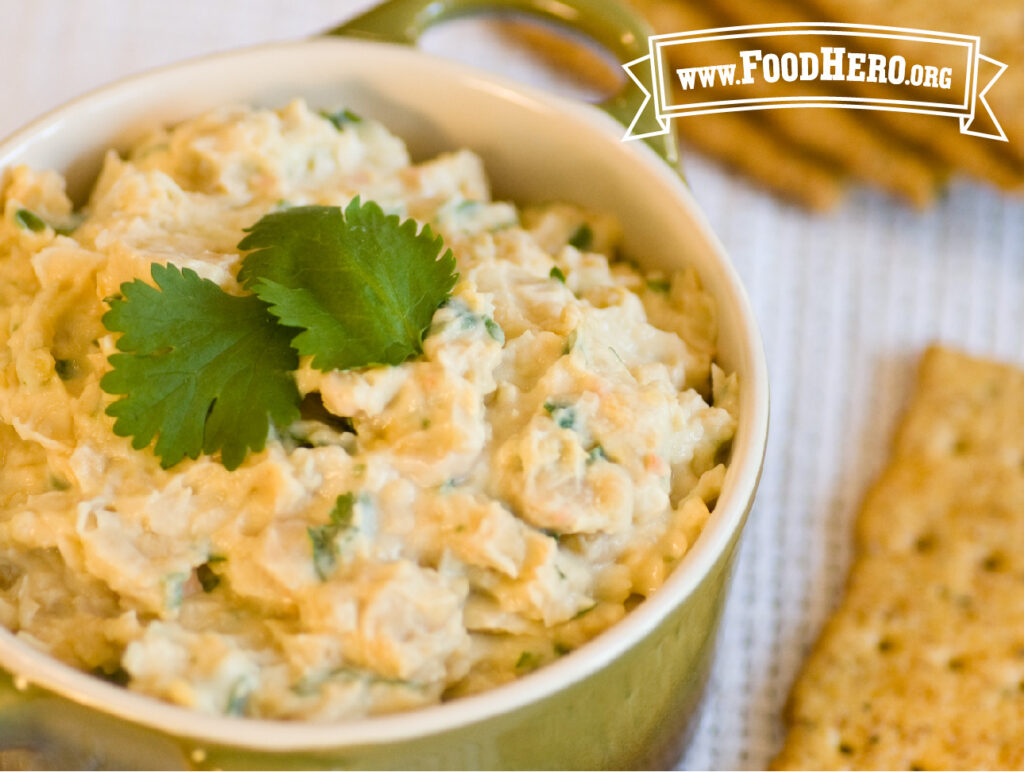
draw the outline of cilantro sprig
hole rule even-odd
[[[156,438],[154,451],[166,469],[184,459],[219,452],[225,468],[237,469],[249,451],[262,451],[272,422],[283,427],[299,418],[300,397],[294,376],[299,354],[311,355],[313,366],[326,370],[397,364],[421,351],[423,338],[436,308],[447,299],[456,281],[454,258],[429,228],[385,214],[377,204],[354,199],[346,209],[308,205],[268,214],[250,228],[238,248],[252,251],[243,261],[238,280],[254,294],[232,295],[188,269],[154,263],[151,270],[153,286],[139,279],[121,285],[121,298],[112,299],[102,321],[108,330],[121,333],[100,387],[119,398],[108,406],[116,435],[132,437],[132,447],[143,449]]]
[[[155,287],[139,280],[121,285],[122,299],[113,299],[102,321],[108,330],[122,332],[117,344],[121,352],[109,357],[112,368],[100,381],[105,392],[123,397],[109,405],[106,412],[115,418],[114,433],[132,437],[132,447],[142,450],[159,434],[154,451],[167,468],[188,457],[221,452],[222,463],[229,469],[237,468],[249,450],[263,450],[268,432],[268,418],[284,426],[299,418],[299,395],[292,372],[298,366],[298,356],[290,345],[291,332],[279,326],[259,298],[231,296],[213,282],[188,269],[154,264],[151,271]]]
[[[417,223],[410,219],[402,223],[397,215],[388,215],[372,200],[362,204],[357,196],[345,209],[317,206],[297,207],[266,215],[250,229],[238,248],[252,251],[244,260],[238,279],[264,301],[284,326],[302,329],[292,342],[300,354],[313,356],[312,366],[323,371],[375,365],[396,365],[421,351],[423,336],[437,307],[448,297],[456,281],[454,257],[449,249],[438,259],[444,242],[426,226],[417,234]]]

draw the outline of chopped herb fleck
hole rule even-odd
[[[25,228],[33,232],[40,232],[46,229],[47,225],[38,215],[27,209],[22,208],[17,211],[14,216],[15,221],[20,227]]]
[[[583,223],[575,230],[569,238],[568,243],[577,249],[583,251],[587,250],[592,246],[594,234],[592,229],[589,224]]]
[[[55,359],[55,369],[56,373],[60,379],[65,381],[73,379],[79,375],[79,369],[76,361],[72,359]]]
[[[527,651],[523,651],[516,662],[515,667],[517,670],[526,669],[534,669],[541,664],[539,656],[533,652]]]
[[[336,555],[336,546],[333,540],[336,534],[328,525],[319,527],[311,527],[307,529],[312,545],[314,569],[321,580],[326,580],[335,567]]]
[[[228,697],[228,701],[225,710],[225,714],[233,716],[242,716],[246,711],[252,689],[245,678],[240,678],[232,687]]]
[[[327,676],[312,676],[306,675],[290,686],[291,691],[299,696],[306,697],[317,694],[322,689],[323,683]]]
[[[209,593],[213,591],[220,584],[221,578],[216,572],[214,572],[208,563],[203,563],[196,568],[196,576],[204,592]]]
[[[601,445],[595,445],[588,453],[587,464],[593,463],[599,460],[608,460],[608,457],[605,451]]]
[[[101,679],[117,686],[126,686],[131,679],[130,675],[122,666],[118,665],[113,671],[108,671],[101,666],[93,669],[92,674]]]
[[[501,327],[490,317],[485,317],[484,322],[485,328],[489,336],[500,344],[505,344],[505,336]]]
[[[569,653],[573,648],[561,642],[555,642],[553,646],[553,651],[555,656],[560,657],[565,655]]]
[[[578,338],[578,333],[577,329],[573,329],[566,338],[562,353],[564,355],[570,354],[577,344]]]
[[[518,224],[518,219],[514,218],[513,220],[500,222],[497,223],[487,229],[488,232],[496,233],[514,227]]]
[[[547,400],[543,405],[544,410],[546,411],[560,428],[566,428],[571,429],[576,427],[576,412],[573,407],[556,403]]]
[[[666,279],[659,279],[653,278],[646,281],[646,285],[650,290],[661,293],[667,293],[670,288],[670,281]]]
[[[346,108],[332,113],[325,110],[320,111],[320,115],[331,123],[336,129],[340,131],[347,125],[355,123],[359,123],[363,120],[359,115]]]
[[[337,556],[337,536],[345,530],[351,527],[355,503],[355,496],[350,492],[338,496],[330,514],[330,522],[322,526],[307,528],[312,546],[314,568],[320,580],[326,580],[335,568]]]
[[[428,334],[434,334],[440,332],[450,325],[457,324],[457,330],[474,330],[482,323],[488,335],[493,339],[501,344],[505,343],[505,336],[501,327],[496,323],[492,317],[484,314],[475,314],[459,298],[452,298],[443,305],[455,313],[455,318],[431,327]]]
[[[540,529],[542,533],[558,542],[561,538],[561,534],[553,530],[549,529]]]
[[[597,607],[597,603],[588,607],[582,609],[575,614],[571,619],[573,620],[577,620],[593,611]]]
[[[550,277],[557,280],[564,284],[566,283],[566,278],[564,273],[557,265],[551,268],[549,275]]]
[[[332,525],[341,528],[350,526],[354,512],[355,496],[350,492],[337,496],[335,505],[330,514],[330,520]]]

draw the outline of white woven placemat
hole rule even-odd
[[[927,343],[938,340],[1024,364],[1024,202],[968,183],[955,183],[944,201],[926,213],[917,213],[876,194],[856,194],[833,216],[811,216],[774,201],[698,158],[687,163],[691,185],[743,276],[763,329],[772,384],[772,425],[764,478],[744,539],[721,634],[717,660],[697,731],[681,768],[761,768],[767,764],[781,741],[780,711],[795,673],[840,591],[850,556],[850,528],[861,496],[884,462],[891,432],[909,391],[917,358]],[[133,72],[195,55],[264,41],[303,37],[331,26],[369,4],[369,0],[177,0],[173,3],[112,0],[0,0],[5,104],[0,116],[0,135],[5,135],[38,114],[92,87]],[[551,82],[516,51],[502,51],[501,43],[464,27],[430,37],[429,50],[487,61],[528,80]]]

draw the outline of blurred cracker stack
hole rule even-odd
[[[957,121],[946,118],[929,118],[922,122],[914,119],[922,116],[892,113],[893,125],[927,146],[954,169],[1020,192],[1024,183],[1024,15],[1024,4],[1017,0],[979,0],[975,2],[960,0],[902,0],[898,2],[881,2],[877,0],[804,0],[808,13],[817,13],[823,21],[849,21],[864,24],[884,25],[979,36],[982,53],[1008,65],[1006,70],[986,97],[1008,138],[1008,142],[985,141],[960,133]]]
[[[849,184],[872,185],[921,207],[928,204],[939,194],[947,177],[962,173],[1016,192],[1024,190],[1024,51],[1024,4],[1017,0],[985,0],[971,4],[949,0],[903,0],[899,3],[875,0],[689,0],[630,0],[660,34],[749,24],[821,21],[884,25],[981,36],[981,52],[1009,65],[989,95],[989,103],[1011,141],[1003,142],[961,134],[955,118],[880,111],[800,108],[681,117],[673,122],[683,140],[699,150],[722,161],[779,194],[815,210],[834,206]],[[844,82],[848,94],[892,97],[903,93],[902,86]],[[721,40],[722,62],[739,61],[740,46]],[[685,46],[673,48],[672,66],[685,67],[708,63],[686,61]],[[786,96],[791,87],[780,81],[770,96]]]

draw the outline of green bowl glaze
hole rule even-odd
[[[681,753],[707,678],[736,546],[756,490],[768,434],[768,378],[760,336],[741,281],[677,172],[665,162],[673,148],[622,142],[621,116],[632,97],[615,96],[599,108],[562,99],[396,44],[364,39],[412,41],[428,25],[451,14],[499,4],[489,0],[396,0],[329,37],[255,47],[190,61],[120,81],[67,104],[0,143],[0,170],[19,163],[64,171],[71,196],[81,198],[97,174],[104,150],[124,147],[155,123],[172,123],[230,101],[277,107],[297,95],[321,107],[343,105],[380,120],[406,140],[414,159],[465,146],[481,155],[499,197],[520,201],[565,200],[617,214],[624,227],[624,252],[650,270],[693,265],[718,307],[720,364],[740,376],[740,417],[722,493],[700,537],[662,587],[616,625],[558,661],[492,691],[413,712],[339,724],[294,723],[202,715],[122,689],[65,666],[0,629],[0,666],[14,677],[0,676],[0,766],[69,768],[613,768],[671,766]],[[645,26],[608,0],[500,0],[501,8],[515,7],[584,29],[624,59],[646,49]]]

